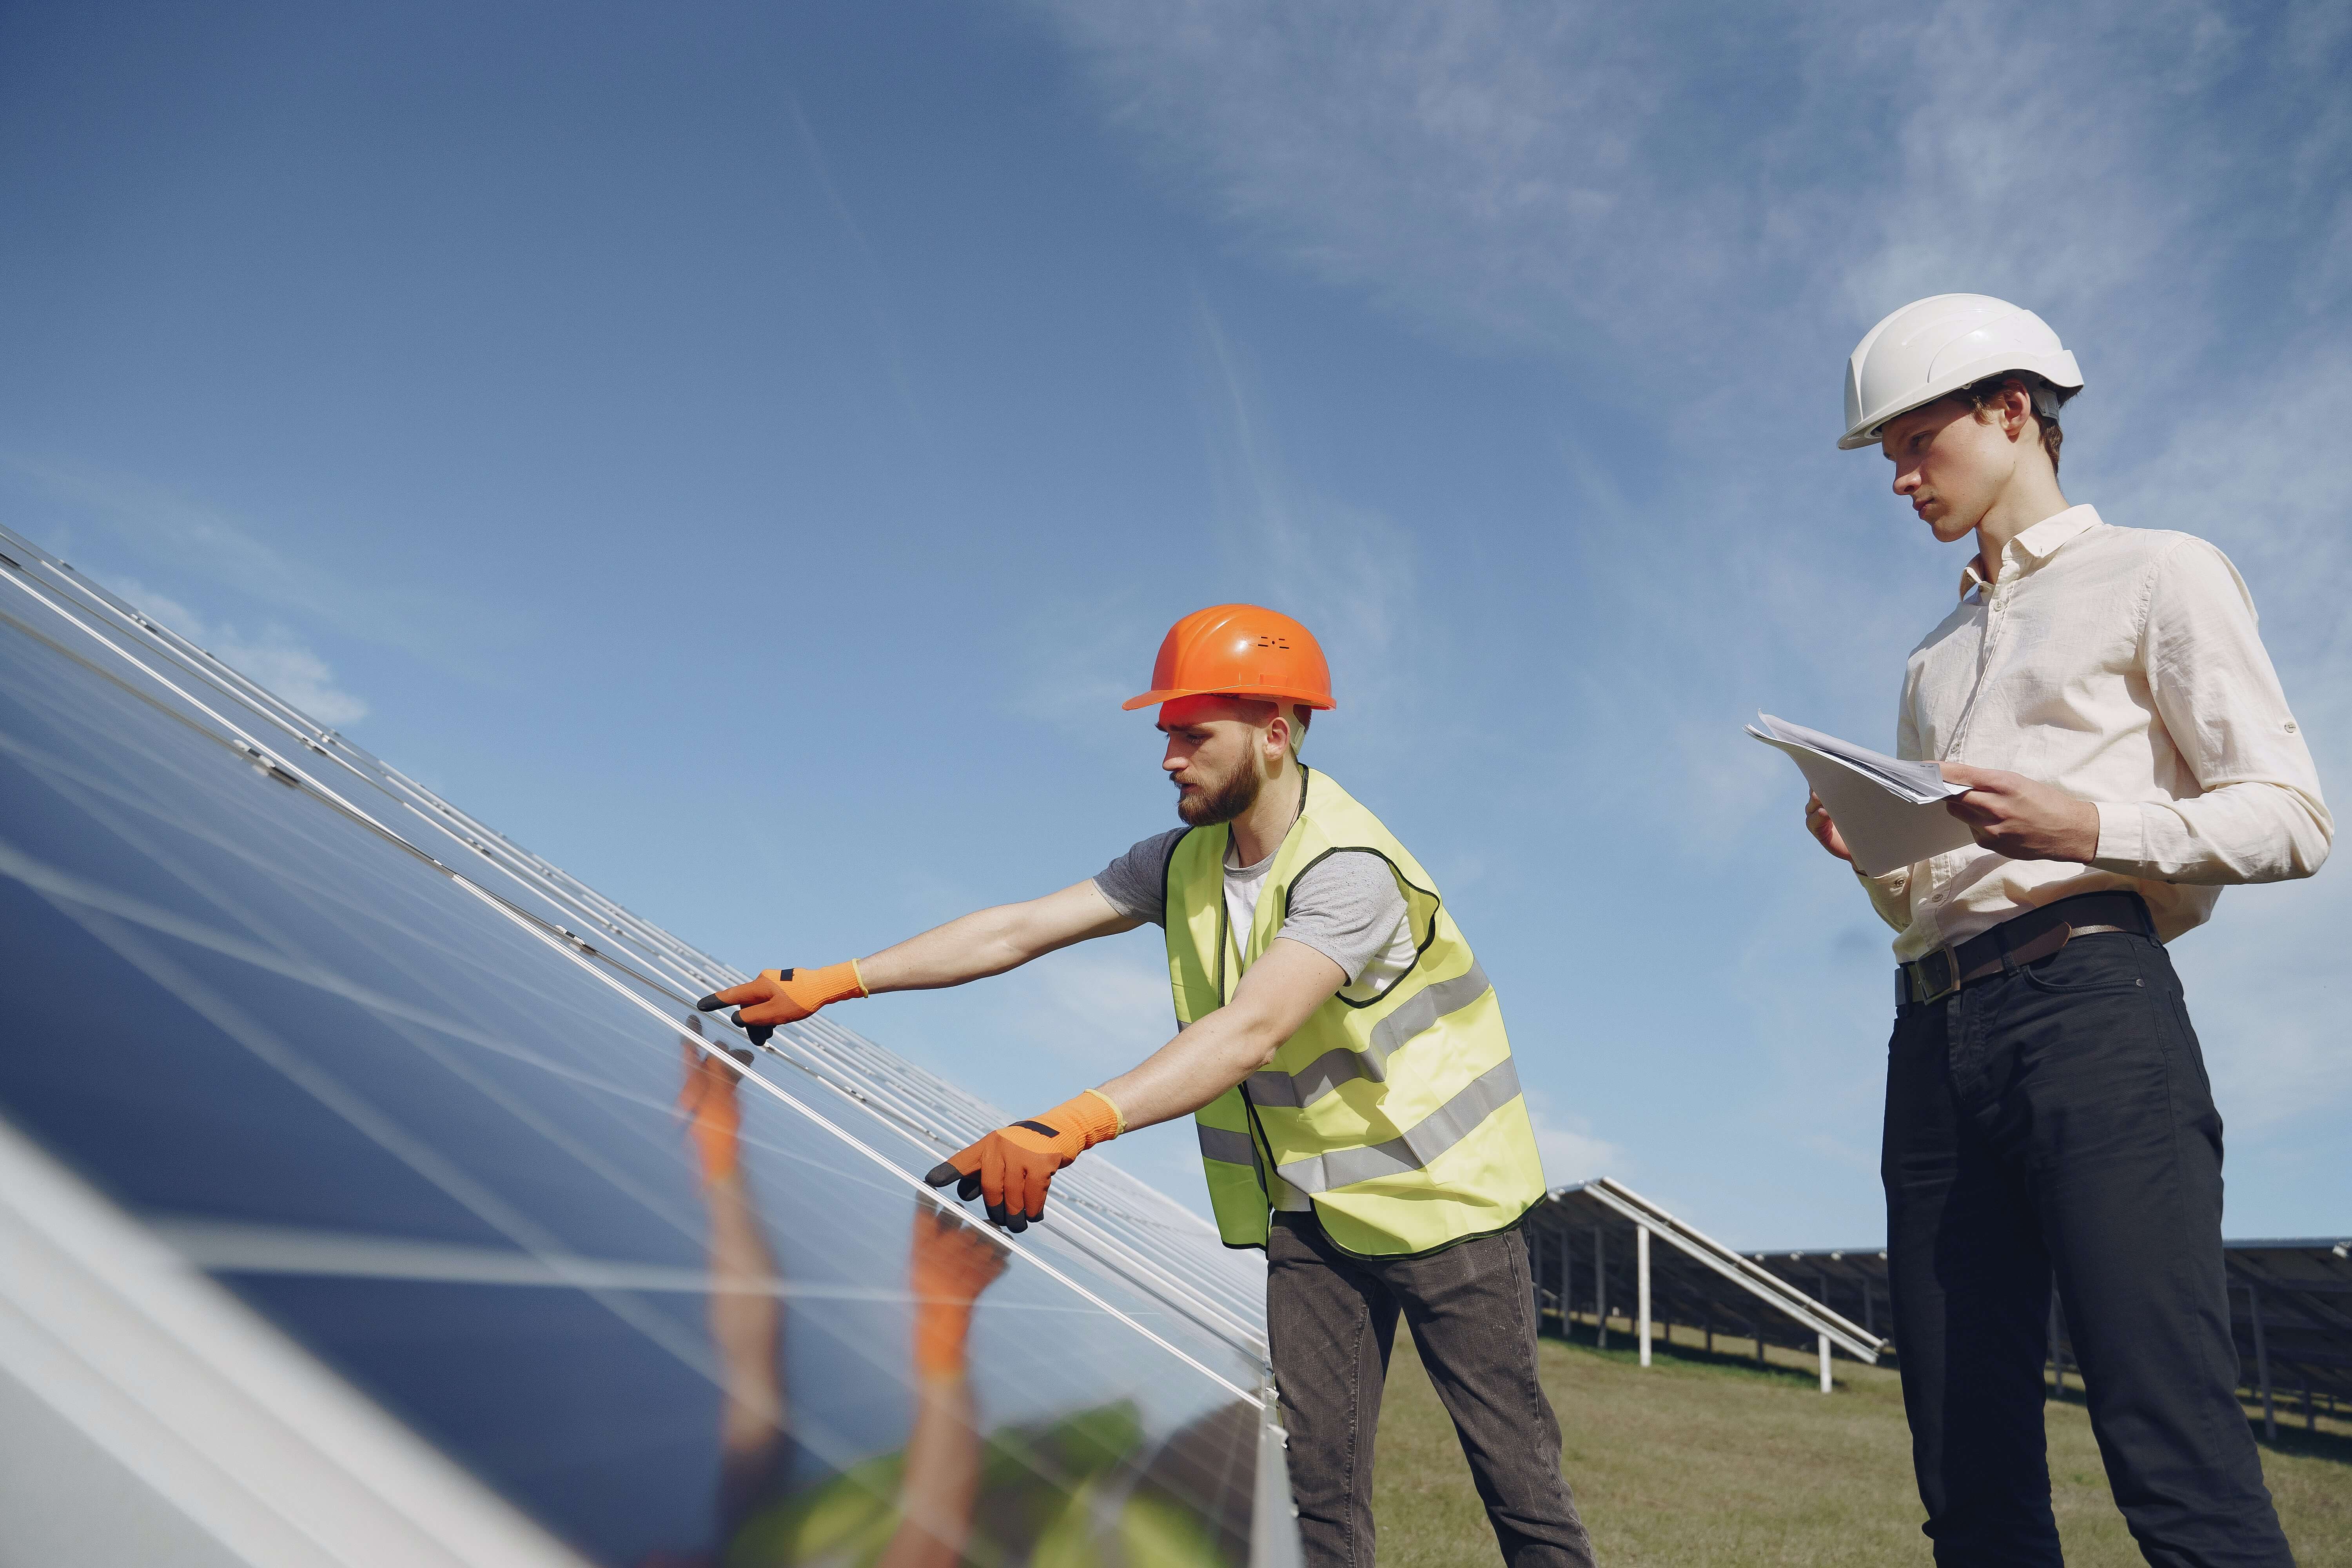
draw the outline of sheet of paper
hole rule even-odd
[[[1944,782],[1932,763],[1904,762],[1760,713],[1761,728],[1748,726],[1749,735],[1789,754],[1828,809],[1856,864],[1866,875],[1879,876],[1974,842],[1969,828],[1946,810],[1944,801],[1965,793],[1964,787]]]

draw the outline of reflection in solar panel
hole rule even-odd
[[[0,875],[10,1030],[0,1065],[0,1506],[27,1562],[499,1563],[1285,1565],[1297,1545],[1266,1390],[1262,1266],[1221,1248],[1202,1221],[1101,1161],[1057,1177],[1055,1217],[1015,1238],[973,1228],[921,1188],[920,1173],[1004,1117],[822,1018],[783,1030],[761,1052],[690,1000],[744,978],[535,858],[12,534],[0,534]]]

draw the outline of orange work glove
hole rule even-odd
[[[730,1005],[740,1008],[730,1021],[746,1031],[754,1046],[764,1045],[776,1026],[801,1021],[831,1003],[869,995],[854,960],[814,970],[767,969],[751,982],[704,996],[695,1005],[704,1013]]]
[[[1090,1089],[1038,1118],[1018,1121],[991,1133],[932,1169],[924,1179],[935,1188],[956,1183],[959,1198],[983,1197],[990,1222],[1014,1234],[1041,1218],[1052,1175],[1095,1144],[1113,1139],[1125,1130],[1124,1115],[1100,1091]]]
[[[1010,1257],[1004,1247],[924,1194],[919,1196],[909,1258],[910,1291],[915,1299],[914,1365],[920,1375],[956,1375],[966,1371],[971,1318],[978,1297],[1005,1271]]]
[[[690,1043],[685,1045],[686,1076],[677,1104],[688,1119],[688,1129],[697,1147],[704,1184],[708,1186],[735,1173],[738,1165],[741,1110],[738,1099],[739,1075],[724,1059]]]

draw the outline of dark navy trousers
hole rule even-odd
[[[1938,1565],[2015,1568],[2062,1563],[2045,1458],[2042,1373],[2055,1279],[2112,1492],[2147,1562],[2168,1568],[2282,1568],[2292,1563],[2241,1404],[2221,1244],[2222,1130],[2177,976],[2161,944],[2138,934],[2079,936],[2050,958],[1984,979],[1937,1002],[1900,1007],[1891,1040],[1883,1163],[1895,1339],[1918,1484]]]

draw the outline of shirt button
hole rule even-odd
[[[2292,734],[2297,732],[2297,726],[2294,721],[2287,721],[2284,726],[2285,732]]]

